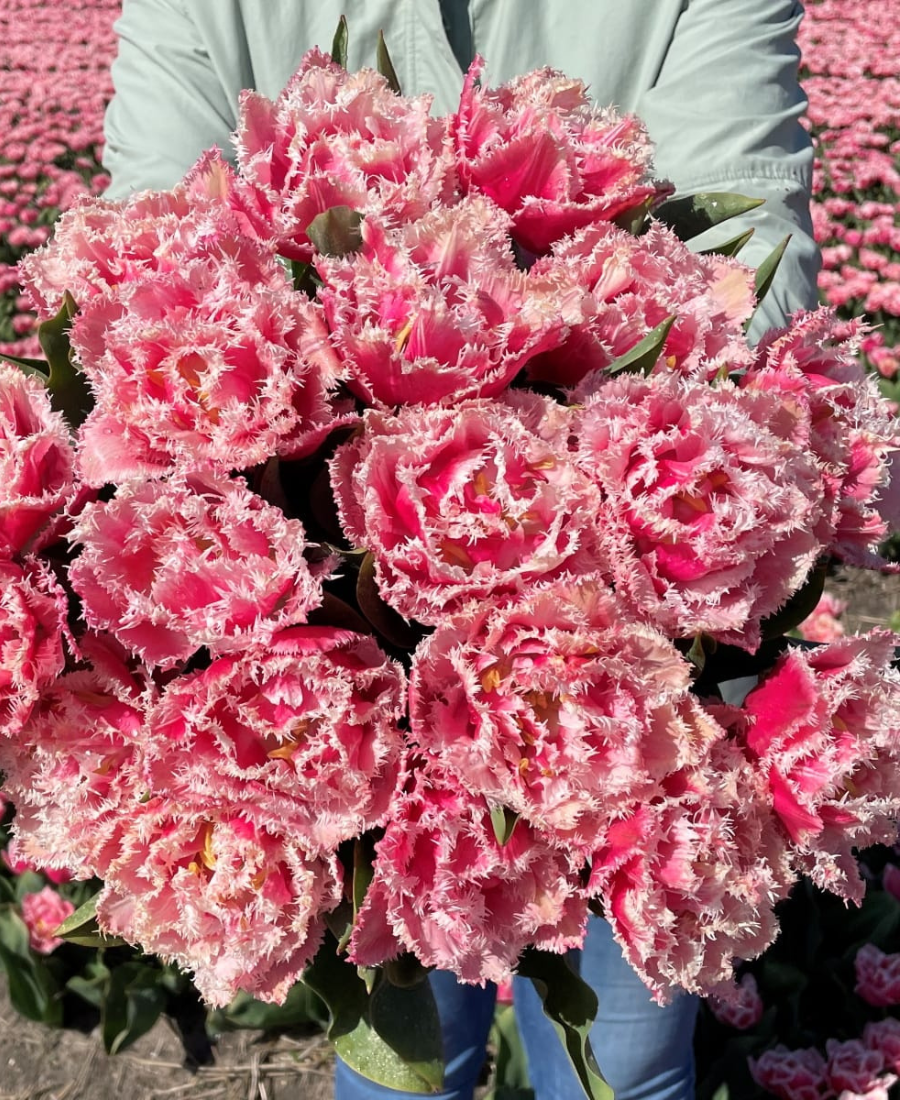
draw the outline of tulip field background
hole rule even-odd
[[[274,1100],[290,1096],[313,1100],[331,1095],[327,1047],[316,1028],[319,1009],[300,995],[280,1015],[246,1000],[208,1020],[185,978],[124,948],[107,951],[52,943],[53,915],[80,900],[78,884],[48,882],[44,875],[16,864],[14,851],[0,865],[0,960],[9,978],[0,991],[0,1100],[101,1100],[105,1097]],[[783,939],[747,971],[744,1004],[738,1009],[707,1008],[698,1031],[699,1096],[704,1100],[741,1100],[773,1093],[787,1100],[900,1096],[900,919],[900,851],[877,849],[862,857],[869,890],[863,909],[851,910],[808,889],[797,891],[785,910]],[[810,0],[801,36],[810,125],[816,146],[814,224],[823,252],[822,297],[847,317],[864,316],[871,324],[862,349],[885,394],[900,404],[900,17],[900,0]],[[56,216],[83,195],[103,193],[102,113],[109,96],[118,0],[1,0],[0,28],[0,351],[28,357],[39,354],[32,313],[18,286],[17,260],[46,241]],[[832,602],[807,629],[808,637],[886,623],[900,630],[900,580],[843,574],[831,581]],[[515,1046],[507,1043],[509,1015],[501,1015],[495,1038],[500,1075],[496,1100],[524,1100],[529,1095]],[[0,801],[0,849],[4,848],[11,811]],[[208,1034],[220,1035],[214,1062]],[[280,1024],[276,1039],[260,1028]],[[109,1059],[102,1047],[124,1051]],[[747,1065],[755,1059],[756,1082]]]

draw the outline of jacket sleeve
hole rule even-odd
[[[171,187],[181,178],[201,152],[215,144],[230,154],[230,134],[236,123],[236,103],[231,102],[182,0],[124,0],[122,13],[115,27],[119,37],[119,51],[111,69],[115,93],[105,115],[105,145],[103,161],[112,178],[106,197],[121,199],[134,190]]]
[[[702,191],[735,191],[766,200],[764,205],[750,214],[725,223],[697,239],[697,247],[709,247],[753,226],[756,233],[739,257],[756,268],[786,234],[792,235],[773,286],[755,318],[751,334],[757,336],[770,327],[783,324],[787,314],[798,308],[813,308],[818,300],[816,282],[820,258],[813,236],[809,205],[813,155],[810,138],[799,122],[807,103],[798,80],[799,53],[795,36],[802,14],[801,4],[788,0],[687,0],[654,86],[643,96],[638,108],[656,141],[658,172],[674,181],[680,194]]]

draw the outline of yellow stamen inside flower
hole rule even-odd
[[[213,829],[212,823],[208,822],[203,826],[201,846],[198,854],[201,861],[206,868],[211,870],[215,868],[217,862],[212,845]]]
[[[676,366],[677,360],[676,355],[668,355],[665,360],[667,367],[672,369]]]
[[[523,757],[520,760],[518,764],[518,770],[520,775],[524,775],[530,768],[530,763],[528,759]]]
[[[115,758],[111,756],[107,756],[97,768],[93,769],[95,775],[106,776],[110,771],[115,761]]]
[[[288,734],[285,742],[267,753],[267,757],[271,759],[281,759],[290,761],[300,746],[301,741],[308,731],[310,723],[308,720],[301,720],[294,725]]]
[[[502,681],[502,676],[498,667],[494,666],[483,674],[481,678],[482,689],[486,692],[496,690],[500,685]]]
[[[491,483],[484,470],[479,470],[472,481],[475,489],[476,495],[486,497],[490,495]]]
[[[416,316],[412,316],[399,332],[395,338],[395,351],[399,354],[404,350],[408,342],[416,320]]]
[[[251,882],[253,888],[257,891],[261,889],[268,877],[268,873],[264,870],[262,870],[252,877]]]

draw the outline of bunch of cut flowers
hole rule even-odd
[[[233,168],[212,149],[175,188],[112,202],[89,198],[61,218],[52,243],[22,262],[48,360],[0,367],[0,761],[23,856],[104,885],[61,930],[121,939],[187,968],[206,1001],[224,1005],[239,991],[277,1003],[303,978],[331,1005],[336,1046],[363,1073],[426,1090],[441,1080],[426,969],[441,968],[472,984],[504,980],[516,969],[578,1004],[562,954],[582,943],[590,911],[603,912],[633,968],[662,1002],[677,988],[727,995],[735,960],[758,956],[778,935],[773,907],[802,875],[851,901],[862,896],[854,849],[894,838],[900,806],[900,688],[891,633],[878,631],[807,649],[784,638],[818,601],[824,561],[881,567],[876,548],[899,512],[889,472],[900,430],[855,356],[862,329],[824,309],[799,315],[752,347],[745,330],[774,273],[774,260],[755,273],[733,257],[746,234],[710,254],[694,253],[679,238],[755,203],[723,194],[676,200],[652,175],[650,143],[640,120],[592,105],[581,82],[544,69],[491,88],[474,62],[453,115],[431,118],[429,96],[403,97],[383,48],[379,71],[346,72],[339,33],[332,58],[313,49],[279,98],[243,94]],[[598,1093],[582,1026],[547,999],[588,1092]]]

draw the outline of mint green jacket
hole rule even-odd
[[[228,154],[240,89],[252,87],[276,97],[309,46],[329,47],[341,12],[350,23],[349,68],[373,64],[377,31],[383,29],[403,91],[434,93],[436,114],[454,110],[464,70],[475,51],[487,59],[486,82],[493,84],[547,64],[586,81],[596,102],[641,115],[656,145],[656,173],[673,181],[679,193],[730,189],[767,200],[760,210],[712,231],[720,242],[753,225],[757,232],[740,257],[755,267],[786,234],[794,234],[756,329],[782,323],[787,311],[816,304],[817,253],[808,212],[813,148],[799,120],[807,104],[797,80],[799,55],[794,41],[803,8],[793,0],[139,0],[125,0],[118,24],[119,54],[112,69],[116,93],[106,115],[105,164],[112,174],[111,197],[122,197],[134,189],[168,187],[178,180],[202,150],[216,143]]]

